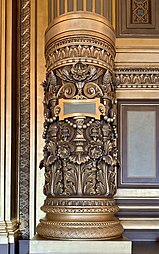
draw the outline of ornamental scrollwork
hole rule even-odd
[[[57,76],[61,79],[62,83],[62,85],[59,90],[57,94],[57,98],[64,98],[69,99],[74,98],[76,99],[93,98],[98,95],[102,97],[102,91],[100,87],[95,81],[97,81],[99,77],[103,74],[103,70],[100,69],[102,68],[97,68],[94,66],[85,64],[79,61],[78,63],[74,64],[72,65],[74,66],[68,66],[61,68],[56,71]]]
[[[44,194],[49,197],[58,196],[96,196],[111,197],[115,194],[116,190],[115,174],[118,166],[116,140],[117,140],[116,127],[116,109],[114,88],[113,77],[109,70],[106,71],[101,68],[79,62],[69,66],[62,67],[53,72],[48,75],[45,82],[43,82],[44,92],[44,113],[45,117],[44,128],[44,134],[43,136],[45,140],[44,157],[39,167],[45,167],[45,177]],[[61,109],[58,103],[60,98],[87,101],[87,99],[92,99],[97,97],[100,98],[101,104],[100,108],[101,114],[101,119],[100,121],[94,117],[78,115],[58,121],[58,114]]]

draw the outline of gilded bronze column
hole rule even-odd
[[[51,239],[95,239],[100,240],[117,238],[122,235],[123,229],[115,215],[118,209],[114,201],[113,197],[116,192],[116,172],[118,168],[117,151],[116,114],[115,90],[113,82],[113,71],[115,52],[115,35],[111,24],[103,17],[97,14],[88,12],[73,12],[59,16],[48,28],[45,35],[46,45],[46,65],[47,71],[46,80],[43,84],[44,90],[44,114],[45,118],[44,127],[44,140],[45,138],[44,157],[39,167],[45,167],[45,178],[44,193],[46,197],[44,204],[41,208],[46,214],[45,218],[40,220],[37,231],[40,236]]]

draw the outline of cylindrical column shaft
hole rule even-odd
[[[47,73],[46,80],[43,84],[44,90],[44,114],[45,118],[44,127],[44,137],[45,141],[44,154],[44,158],[41,162],[41,168],[45,167],[45,179],[44,192],[46,199],[41,209],[46,213],[45,219],[41,220],[37,228],[37,232],[44,237],[54,239],[113,239],[121,236],[123,229],[119,222],[115,217],[118,208],[115,204],[113,197],[116,192],[116,171],[118,167],[117,152],[116,114],[115,93],[113,78],[113,71],[115,52],[115,37],[113,29],[108,21],[104,18],[94,13],[79,12],[65,14],[54,21],[46,32],[46,61]],[[95,0],[91,5],[95,12]],[[86,8],[86,3],[84,0],[82,8]],[[77,2],[74,0],[74,9],[76,9]]]

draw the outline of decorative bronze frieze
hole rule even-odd
[[[55,21],[46,31],[46,61],[47,70],[46,81],[43,82],[44,92],[44,113],[45,119],[43,136],[45,140],[44,153],[44,157],[40,164],[40,168],[45,168],[45,176],[44,193],[47,197],[41,209],[46,213],[45,219],[41,220],[37,228],[38,234],[44,237],[54,239],[110,239],[120,237],[123,230],[119,222],[114,216],[118,209],[114,202],[113,197],[116,192],[116,173],[119,167],[117,156],[116,106],[115,91],[113,69],[115,53],[114,44],[114,32],[107,20],[93,13],[79,12],[64,15]],[[101,50],[94,45],[102,45],[108,45]],[[87,19],[88,28],[84,27]],[[56,49],[57,43],[60,49]],[[71,38],[71,45],[68,43]],[[86,41],[86,33],[88,38]]]
[[[159,88],[159,69],[157,68],[149,67],[145,68],[141,68],[135,67],[136,68],[128,67],[123,67],[125,68],[120,67],[115,69],[115,73],[116,87],[119,88],[136,88],[140,89],[153,88]]]

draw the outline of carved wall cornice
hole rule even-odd
[[[153,67],[116,67],[115,72],[116,87],[119,88],[126,88],[145,89],[149,88],[154,89],[159,88],[159,68]]]

